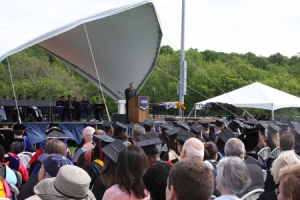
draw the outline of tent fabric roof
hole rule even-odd
[[[238,107],[253,108],[257,108],[269,110],[276,110],[281,108],[296,107],[300,107],[300,98],[292,95],[273,88],[257,82],[254,83],[246,86],[230,92],[198,103],[196,103],[195,107],[197,110],[201,109],[201,105],[211,102],[215,102],[228,103]]]
[[[86,1],[77,1],[65,0],[59,3],[48,0],[41,2],[37,0],[30,0],[25,2],[21,0],[3,1],[0,10],[0,61],[9,56],[31,46],[37,44],[63,61],[68,65],[97,86],[99,85],[88,42],[84,26],[85,25],[91,45],[100,79],[104,92],[114,99],[123,98],[119,91],[123,92],[130,82],[135,83],[135,87],[138,91],[143,85],[154,68],[157,60],[162,37],[162,33],[158,17],[153,4],[151,1],[145,1],[112,9],[115,5],[94,0]]]

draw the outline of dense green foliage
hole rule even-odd
[[[299,81],[300,73],[300,59],[299,55],[289,58],[277,53],[268,57],[257,56],[251,52],[244,54],[230,53],[230,54],[208,50],[201,52],[192,48],[186,51],[186,59],[188,63],[187,95],[185,97],[185,102],[188,106],[186,113],[190,111],[194,103],[219,95],[255,82],[259,82],[300,97],[300,85]],[[9,57],[15,89],[17,94],[23,94],[24,96],[33,95],[37,100],[44,96],[50,99],[50,93],[57,96],[66,95],[71,94],[80,98],[86,94],[93,103],[96,96],[101,96],[99,91],[96,86],[88,82],[73,70],[67,67],[60,61],[37,46],[35,46]],[[179,69],[180,51],[175,51],[169,46],[162,46],[158,60],[157,66],[139,93],[141,95],[147,95],[151,97],[152,102],[169,101],[178,101],[177,86],[179,83]],[[6,59],[0,63],[0,74],[2,82],[0,86],[0,94],[13,96]],[[112,99],[106,96],[110,113],[116,112],[117,106]],[[283,109],[275,112],[277,114],[298,114],[297,109]],[[257,109],[251,109],[251,114],[259,114],[265,112]],[[156,92],[151,91],[154,85],[156,88]],[[218,85],[221,89],[215,86]]]

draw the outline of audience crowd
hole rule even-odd
[[[300,143],[300,125],[293,121],[288,123],[237,119],[229,121],[219,118],[209,121],[198,120],[178,121],[159,123],[150,118],[139,124],[132,123],[128,125],[118,122],[103,121],[103,123],[85,127],[82,132],[82,141],[74,151],[73,156],[67,141],[72,139],[65,134],[58,124],[50,123],[45,132],[45,141],[34,145],[26,136],[26,126],[22,124],[16,124],[9,128],[0,130],[0,198],[5,198],[17,200],[54,199],[119,200],[123,199],[132,200],[141,199],[164,200],[208,199],[227,200],[234,200],[243,199],[251,193],[261,200],[265,199],[272,200],[299,199],[300,173],[299,147]],[[64,103],[71,107],[75,107],[70,96]],[[269,147],[269,159],[264,158],[262,151],[267,152]]]

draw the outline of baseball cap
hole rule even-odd
[[[38,158],[39,161],[42,162],[45,170],[51,177],[56,177],[57,174],[61,166],[70,164],[67,158],[64,156],[60,154],[47,154],[45,153],[41,155]]]

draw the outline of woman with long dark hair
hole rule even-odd
[[[129,146],[122,150],[119,155],[115,173],[115,178],[116,184],[111,187],[104,193],[103,200],[124,199],[130,200],[143,199],[150,199],[149,192],[145,188],[143,181],[143,176],[145,172],[149,167],[149,163],[147,157],[142,149],[136,146]]]

